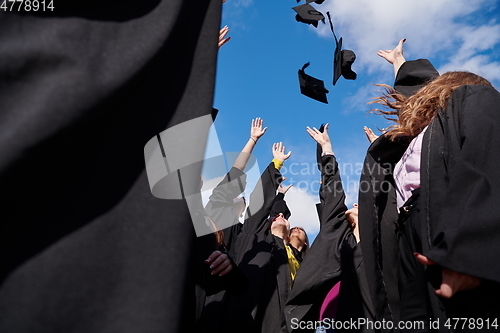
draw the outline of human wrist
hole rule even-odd
[[[283,165],[284,161],[284,160],[274,157],[272,161],[272,162],[277,170],[280,170]]]
[[[333,152],[333,148],[331,144],[332,143],[328,143],[326,144],[325,144],[321,146],[322,150],[322,152]]]
[[[250,136],[250,138],[254,143],[258,143],[257,142],[259,138],[255,136]]]

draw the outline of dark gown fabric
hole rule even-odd
[[[144,145],[154,136],[170,127],[211,113],[212,109],[218,34],[221,9],[220,0],[202,2],[146,0],[141,2],[123,1],[95,1],[55,2],[55,12],[35,13],[0,12],[0,256],[0,332],[192,332],[195,316],[193,300],[192,258],[195,236],[188,208],[184,200],[161,200],[152,195],[145,172]],[[193,193],[197,190],[194,184],[185,190]],[[202,139],[196,146],[205,147]],[[202,149],[197,156],[203,158]]]
[[[225,331],[230,332],[236,331],[241,332],[280,332],[285,325],[284,306],[291,282],[286,251],[284,247],[283,240],[271,234],[269,217],[276,195],[276,191],[282,177],[279,172],[271,162],[262,175],[250,197],[250,202],[245,221],[236,243],[236,261],[239,267],[247,277],[249,281],[249,288],[248,293],[231,299],[228,311],[228,324]]]
[[[342,281],[339,298],[337,317],[327,319],[324,326],[328,328],[333,319],[343,321],[356,320],[360,318],[372,318],[370,300],[366,292],[367,288],[365,280],[358,278],[359,274],[363,278],[363,266],[360,249],[345,217],[345,194],[342,187],[338,165],[335,156],[327,155],[320,158],[320,168],[322,175],[322,184],[320,190],[320,215],[320,231],[304,259],[298,272],[286,306],[287,328],[289,332],[314,332],[314,329],[307,329],[307,322],[314,322],[319,320],[320,308],[325,297],[336,282]],[[304,322],[303,327],[306,329],[301,329],[300,321]]]
[[[219,228],[223,228],[223,243],[218,249],[227,253],[232,261],[234,258],[235,244],[237,237],[241,231],[242,227],[234,210],[234,204],[233,200],[243,192],[246,186],[246,174],[242,171],[233,167],[213,190],[205,209],[206,213]],[[196,332],[221,332],[224,328],[224,322],[227,317],[228,308],[231,297],[246,292],[248,287],[248,281],[244,275],[233,261],[234,265],[234,269],[238,271],[233,278],[229,279],[226,283],[219,286],[219,290],[215,290],[205,295],[203,307],[205,308]],[[207,275],[206,267],[202,274]],[[199,257],[199,260],[207,259]],[[201,294],[199,299],[204,298]]]
[[[226,319],[225,307],[226,307],[225,299],[226,293],[238,295],[246,292],[248,288],[248,281],[245,276],[235,263],[233,259],[229,256],[233,266],[232,270],[224,276],[212,275],[209,265],[204,262],[213,252],[217,250],[227,254],[227,249],[224,243],[218,244],[215,233],[211,233],[197,238],[195,243],[196,249],[196,254],[193,259],[196,263],[196,271],[194,275],[196,278],[196,332],[219,332],[223,326]],[[201,210],[199,215],[204,215],[207,213]]]
[[[380,321],[384,320],[396,323],[400,320],[400,305],[397,270],[399,259],[398,242],[396,232],[396,224],[398,217],[394,180],[392,175],[396,164],[408,147],[409,139],[401,138],[392,142],[382,135],[371,144],[366,155],[360,180],[359,205],[359,220],[360,242],[365,270],[375,318]],[[403,63],[397,74],[394,86],[397,91],[407,96],[416,92],[422,85],[438,75],[437,71],[428,60],[420,59]],[[390,328],[380,330],[384,332],[393,332]]]
[[[433,312],[436,317],[443,317],[443,307],[446,318],[457,318],[461,317],[474,318],[500,318],[500,307],[498,301],[500,294],[500,268],[493,264],[500,254],[500,229],[498,223],[500,209],[497,203],[500,198],[500,176],[498,170],[499,158],[496,153],[496,149],[500,144],[500,136],[497,130],[500,123],[500,94],[495,88],[486,86],[462,86],[453,92],[446,109],[440,111],[429,127],[423,139],[421,169],[421,226],[420,235],[423,239],[423,254],[427,256],[443,267],[483,279],[481,286],[473,290],[460,292],[450,299],[439,299],[433,302]],[[437,298],[431,290],[440,280],[441,272],[431,267],[428,271],[429,288],[431,297]]]
[[[236,239],[242,228],[242,223],[239,222],[239,218],[234,209],[234,199],[238,197],[245,190],[246,184],[246,174],[237,168],[233,167],[230,170],[221,181],[213,190],[205,209],[210,217],[224,232],[224,243],[228,251],[234,256],[234,246]]]
[[[497,222],[499,213],[493,202],[499,198],[500,177],[497,172],[498,159],[493,150],[500,142],[500,138],[496,132],[499,120],[499,93],[494,88],[483,86],[463,86],[453,92],[446,109],[438,111],[437,115],[431,122],[424,136],[422,145],[420,194],[414,234],[422,243],[414,246],[443,267],[482,278],[483,282],[479,288],[458,293],[450,299],[439,298],[434,292],[441,282],[441,270],[437,267],[425,267],[425,280],[417,278],[419,284],[427,284],[427,298],[433,320],[440,320],[440,331],[455,331],[444,326],[448,318],[493,318],[500,313],[498,306],[499,272],[490,265],[498,255],[498,243],[500,235]],[[397,273],[391,268],[397,267],[399,256],[395,233],[395,226],[398,219],[392,174],[394,166],[407,147],[408,140],[403,139],[392,143],[382,136],[370,146],[365,163],[360,186],[367,186],[368,191],[360,191],[360,207],[359,216],[363,255],[367,270],[367,276],[377,319],[391,320],[396,323],[400,318],[399,308],[406,308],[408,304],[399,304]],[[412,70],[422,76],[426,72],[433,78],[436,70],[427,66],[431,63],[419,61],[405,63],[400,69],[396,82],[403,76],[411,77]]]

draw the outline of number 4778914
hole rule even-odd
[[[19,12],[24,11],[49,11],[47,10],[53,11],[55,8],[52,0],[3,0],[0,6],[0,10],[7,11],[15,11]]]

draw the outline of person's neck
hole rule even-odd
[[[297,240],[293,238],[289,240],[289,244],[299,251],[301,251],[303,247],[303,246],[300,241]]]
[[[284,244],[288,244],[289,243],[289,239],[287,230],[285,229],[274,229],[270,232],[275,236],[280,238],[283,239]]]

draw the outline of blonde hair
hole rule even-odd
[[[383,95],[374,99],[370,104],[377,103],[390,110],[385,111],[378,109],[372,109],[371,112],[377,114],[382,115],[387,119],[396,123],[388,128],[385,134],[392,142],[399,137],[405,136],[410,138],[414,138],[429,124],[436,115],[439,109],[446,108],[452,92],[461,86],[466,85],[485,85],[492,86],[490,82],[482,77],[470,72],[458,71],[445,73],[427,84],[410,97],[407,97],[397,92],[390,86],[381,84],[377,85],[386,88]]]

